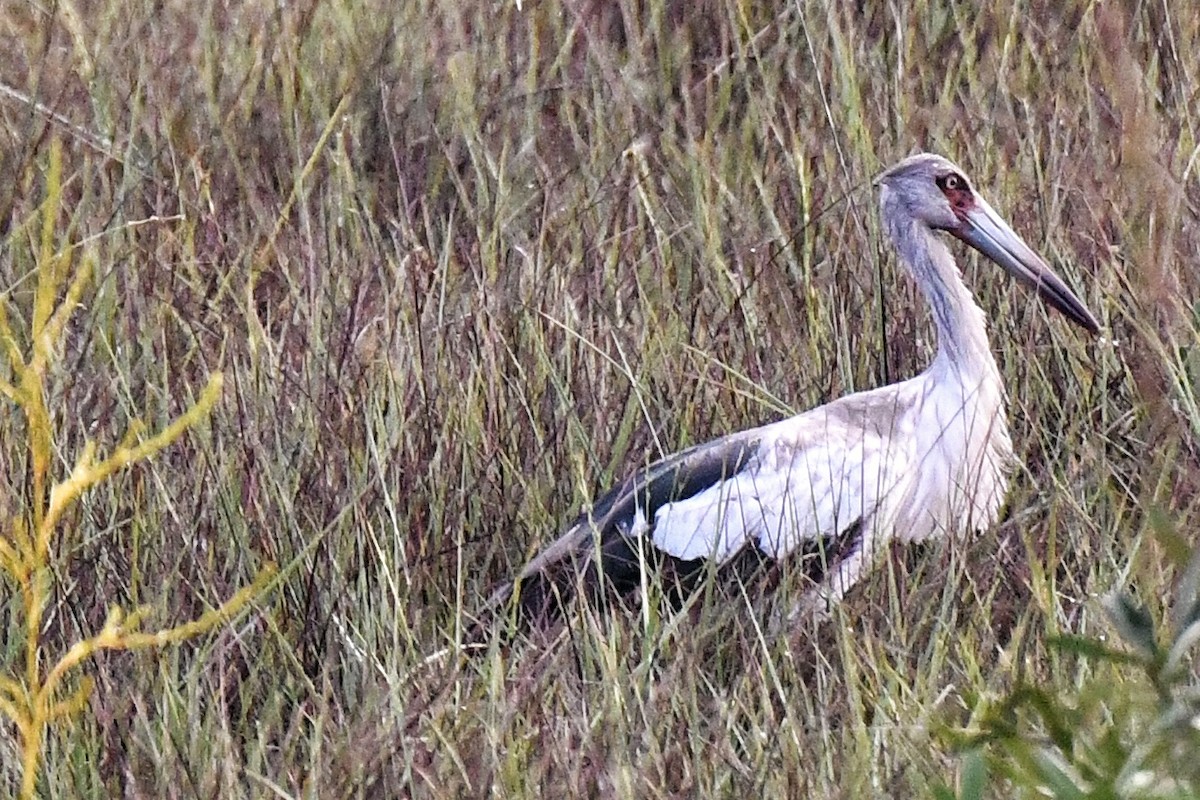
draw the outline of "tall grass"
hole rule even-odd
[[[208,429],[85,496],[42,636],[53,647],[98,630],[110,605],[156,604],[168,620],[194,619],[251,580],[264,560],[280,564],[279,586],[264,613],[176,651],[99,657],[87,717],[46,742],[41,796],[592,796],[911,796],[980,776],[941,730],[972,728],[981,698],[1000,698],[1024,680],[1067,702],[1097,669],[1085,655],[1046,644],[1055,637],[1109,635],[1096,596],[1129,585],[1156,615],[1179,570],[1149,533],[1156,518],[1189,537],[1197,519],[1197,180],[1200,14],[1180,6],[1028,2],[856,10],[840,4],[646,3],[250,3],[203,6],[62,1],[0,14],[0,275],[9,298],[33,291],[18,258],[47,173],[49,140],[65,140],[60,239],[90,244],[100,265],[93,300],[73,318],[47,399],[66,462],[87,439],[117,441],[130,417],[161,429],[218,369],[227,388]],[[965,270],[992,322],[1022,465],[1002,524],[975,540],[894,552],[828,623],[771,638],[745,603],[704,603],[683,616],[585,615],[558,644],[519,643],[463,665],[428,657],[455,642],[472,607],[613,479],[662,453],[921,370],[934,348],[925,309],[880,234],[869,179],[918,147],[952,156],[1102,318],[1107,336],[1092,343],[981,262]],[[27,496],[24,460],[9,417],[0,417],[4,517]],[[0,667],[18,660],[16,597],[7,585],[0,606]],[[0,729],[0,794],[16,786],[15,731]],[[1136,669],[1104,668],[1114,704],[1141,683]],[[1021,776],[991,770],[981,796],[1012,797]]]

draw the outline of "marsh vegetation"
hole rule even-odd
[[[211,411],[169,447],[84,493],[54,551],[41,640],[50,660],[103,628],[112,607],[147,607],[145,621],[166,629],[203,616],[277,565],[271,592],[211,634],[147,651],[101,653],[84,668],[94,686],[80,715],[44,741],[39,796],[190,797],[708,797],[1036,796],[1038,758],[1061,766],[1066,782],[1127,796],[1186,796],[1195,740],[1160,725],[1164,695],[1143,667],[1066,636],[1117,644],[1099,597],[1127,586],[1166,637],[1200,513],[1200,268],[1200,13],[1177,3],[859,4],[691,2],[325,2],[192,4],[61,0],[49,5],[11,3],[0,19],[0,289],[15,331],[32,316],[52,149],[61,147],[61,192],[52,241],[87,250],[93,280],[65,331],[44,391],[56,448],[50,477],[65,477],[88,442],[119,443],[134,418],[158,432],[194,405],[217,371],[224,381]],[[872,177],[917,148],[951,156],[1101,319],[1102,339],[1083,336],[994,269],[969,257],[965,274],[989,316],[1021,464],[1000,525],[976,539],[892,552],[825,624],[770,638],[744,602],[701,603],[684,614],[583,614],[555,644],[516,642],[463,663],[429,656],[455,644],[478,602],[615,479],[658,455],[919,372],[934,347],[925,308],[879,231]],[[9,525],[34,502],[25,425],[9,410],[0,417],[0,513]],[[6,581],[0,594],[0,674],[23,669],[25,624],[19,587]],[[0,795],[21,785],[18,730],[0,726]],[[1106,784],[1145,742],[1156,746],[1134,782]],[[1185,656],[1173,688],[1192,680]]]

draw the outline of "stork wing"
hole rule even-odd
[[[758,451],[744,468],[702,491],[666,504],[640,518],[630,533],[648,536],[657,549],[685,562],[705,558],[723,564],[749,546],[773,560],[804,553],[820,558],[819,572],[831,585],[828,594],[840,596],[857,580],[872,554],[874,532],[882,527],[890,531],[898,503],[910,491],[913,459],[910,436],[896,435],[895,392],[890,397],[893,407],[883,414],[877,401],[885,399],[868,392],[758,430]]]
[[[581,513],[562,536],[526,565],[518,577],[518,581],[541,572],[564,558],[589,552],[597,541],[603,546],[617,537],[639,535],[639,522],[655,515],[659,510],[707,491],[725,482],[745,469],[759,451],[758,431],[748,431],[718,439],[685,450],[642,468],[600,498],[591,510]]]
[[[494,613],[518,593],[520,617],[525,623],[554,616],[562,598],[570,594],[580,574],[588,584],[598,585],[601,575],[621,592],[638,583],[641,567],[641,538],[635,531],[640,521],[655,515],[661,508],[690,498],[722,483],[747,468],[759,452],[758,432],[753,430],[720,438],[691,448],[640,469],[615,488],[603,495],[590,510],[581,513],[562,535],[526,565],[512,582],[501,586],[491,595],[465,639],[480,642]]]
[[[893,518],[897,500],[909,491],[914,458],[898,444],[913,439],[894,432],[906,394],[895,387],[851,396],[790,419],[699,445],[638,470],[577,518],[563,535],[526,565],[514,582],[498,589],[487,605],[495,610],[517,591],[524,620],[551,617],[581,575],[589,587],[607,583],[621,593],[640,585],[643,569],[668,559],[687,574],[706,562],[724,563],[750,548],[773,560],[801,551],[821,556],[824,580],[832,583],[827,594],[841,596],[858,577],[871,556],[873,531]]]

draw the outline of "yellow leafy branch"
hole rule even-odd
[[[39,555],[47,552],[53,531],[64,511],[85,491],[128,465],[151,457],[171,444],[208,414],[220,396],[223,380],[221,373],[214,373],[195,404],[160,432],[134,447],[124,443],[102,462],[95,463],[95,444],[90,442],[86,445],[70,476],[51,490],[49,505],[38,532],[37,545]]]
[[[7,572],[15,578],[18,578],[18,555],[17,550],[6,540],[0,537],[0,568]]]
[[[128,651],[154,648],[182,642],[220,626],[240,613],[261,595],[275,573],[274,568],[266,568],[260,572],[254,581],[241,589],[219,606],[210,610],[196,619],[171,628],[149,633],[137,630],[147,609],[143,607],[135,610],[126,617],[119,608],[112,608],[102,630],[92,637],[76,643],[64,654],[50,671],[35,702],[46,704],[52,710],[57,707],[48,705],[58,687],[69,671],[98,652],[105,650],[123,650]]]
[[[45,323],[49,317],[60,280],[60,270],[70,265],[62,263],[66,254],[55,254],[55,231],[61,195],[62,153],[61,144],[55,141],[51,148],[46,179],[47,193],[41,208],[42,227],[40,240],[41,246],[37,261],[39,268],[39,279],[35,294],[31,330],[35,341],[39,338]]]
[[[80,305],[97,260],[90,252],[72,271],[77,244],[58,249],[55,234],[61,194],[62,156],[59,142],[52,142],[46,178],[46,197],[41,206],[41,241],[35,252],[37,281],[28,331],[29,354],[27,358],[9,320],[9,295],[0,293],[0,358],[8,362],[9,374],[0,378],[0,396],[16,405],[24,417],[31,476],[27,508],[0,520],[0,568],[19,587],[24,615],[24,674],[0,676],[0,715],[13,721],[20,735],[22,772],[21,798],[34,798],[43,741],[51,724],[83,714],[94,682],[85,675],[69,692],[64,686],[74,669],[99,652],[107,650],[143,650],[182,642],[217,628],[245,610],[266,591],[275,570],[263,569],[252,583],[195,620],[151,633],[140,630],[148,608],[138,608],[127,614],[115,607],[99,632],[70,646],[47,671],[43,669],[42,619],[49,602],[52,577],[51,549],[68,511],[85,492],[130,465],[156,455],[206,418],[220,398],[223,376],[216,372],[192,405],[158,433],[144,437],[144,426],[135,419],[111,454],[99,459],[96,442],[87,442],[67,477],[49,487],[54,434],[46,401],[46,382],[71,315]]]

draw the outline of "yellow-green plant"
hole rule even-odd
[[[53,459],[55,434],[47,404],[47,380],[53,369],[68,320],[78,306],[94,269],[94,256],[75,257],[79,247],[56,243],[56,224],[59,211],[62,167],[61,149],[56,142],[51,147],[35,257],[36,282],[26,344],[22,346],[10,321],[10,293],[0,294],[0,364],[7,364],[6,374],[0,371],[0,396],[15,405],[23,417],[29,457],[29,492],[17,503],[0,507],[0,578],[20,592],[24,642],[23,664],[0,666],[0,714],[12,720],[20,736],[22,763],[21,798],[34,798],[45,736],[52,725],[77,717],[85,709],[93,681],[72,675],[77,667],[99,651],[145,649],[187,640],[212,629],[239,613],[264,591],[271,572],[267,570],[224,603],[191,622],[151,632],[140,629],[148,609],[142,606],[127,613],[113,607],[99,632],[74,644],[56,658],[46,653],[41,638],[43,616],[49,603],[55,542],[63,533],[65,514],[84,492],[125,467],[156,455],[205,418],[221,395],[222,375],[214,374],[197,400],[181,415],[159,432],[148,436],[136,420],[118,445],[102,458],[94,441],[86,444],[68,475],[55,481]]]

